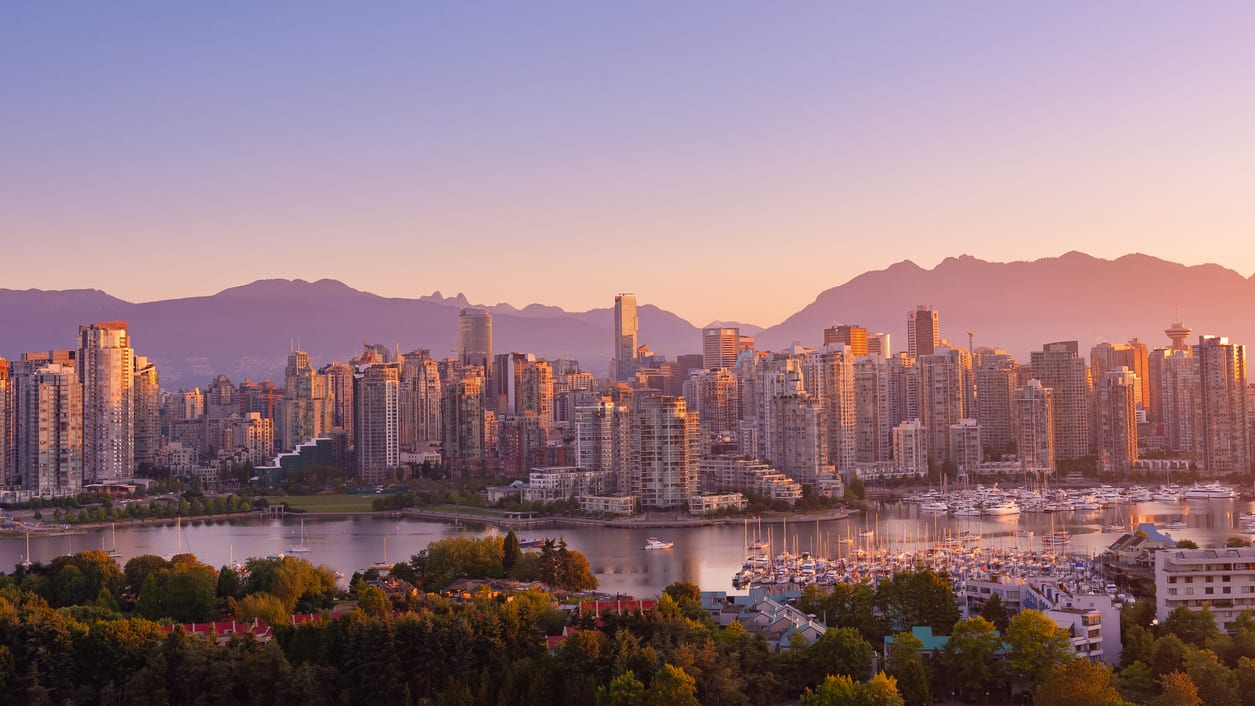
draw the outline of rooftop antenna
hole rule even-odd
[[[974,330],[969,327],[966,332],[968,336],[969,340],[969,354],[974,356]]]

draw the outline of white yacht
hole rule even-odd
[[[1208,499],[1231,499],[1239,497],[1237,493],[1232,487],[1226,487],[1216,483],[1208,483],[1202,484],[1196,483],[1184,492],[1184,496],[1187,500]]]
[[[674,541],[664,541],[654,537],[647,538],[644,548],[647,550],[665,550],[672,549],[674,545]]]

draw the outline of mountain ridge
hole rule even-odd
[[[1186,323],[1197,333],[1227,335],[1237,343],[1255,342],[1255,324],[1244,309],[1255,297],[1255,279],[1213,263],[1188,266],[1136,252],[1109,260],[1071,251],[1052,257],[999,263],[965,255],[948,257],[928,269],[908,259],[862,273],[820,292],[811,303],[770,328],[745,325],[761,350],[781,349],[795,341],[814,347],[821,345],[823,328],[839,323],[858,324],[891,334],[894,351],[905,349],[906,312],[921,303],[939,309],[942,336],[965,347],[967,328],[976,331],[976,345],[1000,346],[1022,359],[1049,340],[1078,340],[1084,350],[1101,340],[1124,341],[1139,335],[1153,347],[1167,343],[1162,333],[1179,305]],[[315,280],[271,278],[222,289],[215,294],[133,303],[96,289],[46,290],[0,289],[0,327],[6,334],[0,356],[15,357],[22,352],[73,347],[79,324],[115,319],[129,320],[136,352],[157,362],[165,387],[206,384],[213,375],[225,373],[234,379],[280,376],[288,350],[297,339],[319,365],[357,355],[363,341],[401,346],[404,351],[423,346],[442,358],[456,345],[457,308],[472,305],[463,293],[447,298],[438,291],[413,298],[380,296],[332,279]],[[541,356],[578,358],[587,370],[604,374],[611,349],[612,307],[570,312],[549,304],[481,305],[493,312],[495,351],[529,351]],[[668,358],[701,351],[700,327],[654,303],[640,305],[640,342]]]

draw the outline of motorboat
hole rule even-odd
[[[667,550],[672,549],[674,545],[674,541],[664,541],[654,537],[647,538],[644,548],[647,550]]]
[[[1231,487],[1226,487],[1216,483],[1208,483],[1202,484],[1196,483],[1185,491],[1184,496],[1187,500],[1233,499],[1238,497],[1237,492]]]

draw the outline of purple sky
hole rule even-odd
[[[945,256],[966,253],[992,260],[1030,259],[1076,249],[1109,258],[1134,250],[1185,263],[1217,262],[1249,275],[1255,268],[1255,9],[1252,3],[737,3],[234,3],[5,3],[0,12],[0,288],[98,288],[132,301],[205,294],[263,277],[337,278],[357,288],[394,296],[465,292],[473,302],[550,303],[576,310],[609,305],[615,292],[632,291],[701,325],[715,318],[771,325],[853,275],[907,258],[930,267]]]

